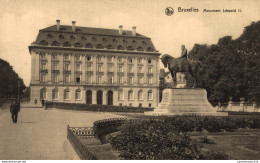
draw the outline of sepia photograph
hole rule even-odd
[[[0,0],[0,159],[1,163],[24,163],[45,161],[54,162],[89,160],[171,160],[177,162],[185,160],[189,162],[201,160],[243,163],[258,163],[260,159],[260,0],[254,0],[105,0]]]

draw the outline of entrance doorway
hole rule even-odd
[[[113,105],[113,91],[108,91],[108,96],[107,101],[108,99],[107,104],[109,105]]]
[[[97,104],[101,104],[102,106],[103,102],[103,93],[100,89],[97,93]]]
[[[86,104],[92,104],[92,91],[90,90],[89,89],[86,93]]]

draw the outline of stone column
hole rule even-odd
[[[133,59],[133,63],[134,77],[134,85],[138,85],[138,75],[137,77],[138,69],[138,60],[135,56]]]
[[[63,81],[64,76],[63,69],[64,69],[63,66],[64,66],[63,59],[64,59],[62,54],[60,54],[58,55],[59,63],[59,72],[60,72],[59,76],[59,80],[60,84],[63,84],[64,79]]]
[[[92,62],[93,64],[92,63],[93,76],[92,83],[96,84],[97,80],[97,63],[96,56],[92,55],[94,56],[90,56],[92,57]]]
[[[124,64],[123,68],[124,76],[124,80],[123,78],[124,82],[123,80],[124,84],[124,85],[128,85],[128,58],[127,57],[123,57],[122,60]]]
[[[113,83],[118,83],[118,78],[117,80],[118,75],[117,77],[118,67],[118,63],[117,65],[118,58],[116,55],[113,60],[114,66],[113,64],[114,72],[114,76]]]
[[[82,68],[82,76],[81,81],[84,85],[86,82],[86,56],[82,55],[82,66],[81,64]]]
[[[48,74],[47,76],[48,80],[47,78],[49,84],[52,83],[52,55],[48,53],[46,53],[47,65]]]
[[[148,83],[147,72],[148,74],[148,62],[147,58],[143,58],[143,66],[144,64],[143,69],[144,77],[143,81],[144,85],[147,85]]]
[[[103,70],[104,74],[102,78],[103,78],[102,81],[102,83],[107,84],[108,82],[108,77],[107,72],[108,72],[107,57],[106,56],[102,56],[103,66]]]
[[[72,54],[71,54],[70,58],[71,56],[70,61],[71,59],[71,83],[74,84],[75,82],[75,62],[74,58],[75,60],[74,56],[76,55]]]
[[[92,104],[97,104],[97,91],[96,90],[92,90]]]
[[[108,95],[107,94],[107,90],[103,90],[103,105],[107,105],[107,99]]]

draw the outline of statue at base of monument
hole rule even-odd
[[[199,86],[200,82],[199,72],[201,67],[201,65],[199,61],[196,61],[187,59],[187,50],[183,44],[182,46],[182,52],[181,57],[177,58],[175,58],[167,54],[164,54],[161,58],[161,60],[165,68],[169,67],[168,68],[172,76],[173,81],[175,86],[176,86],[177,82],[176,77],[176,73],[179,72],[186,72],[188,73],[195,79],[192,88],[195,88]]]

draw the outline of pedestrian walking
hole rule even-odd
[[[37,100],[36,97],[34,101],[35,105],[37,104]]]
[[[13,123],[17,123],[18,116],[18,112],[20,112],[20,102],[17,98],[17,100],[13,100],[11,105],[10,108],[11,115]]]

